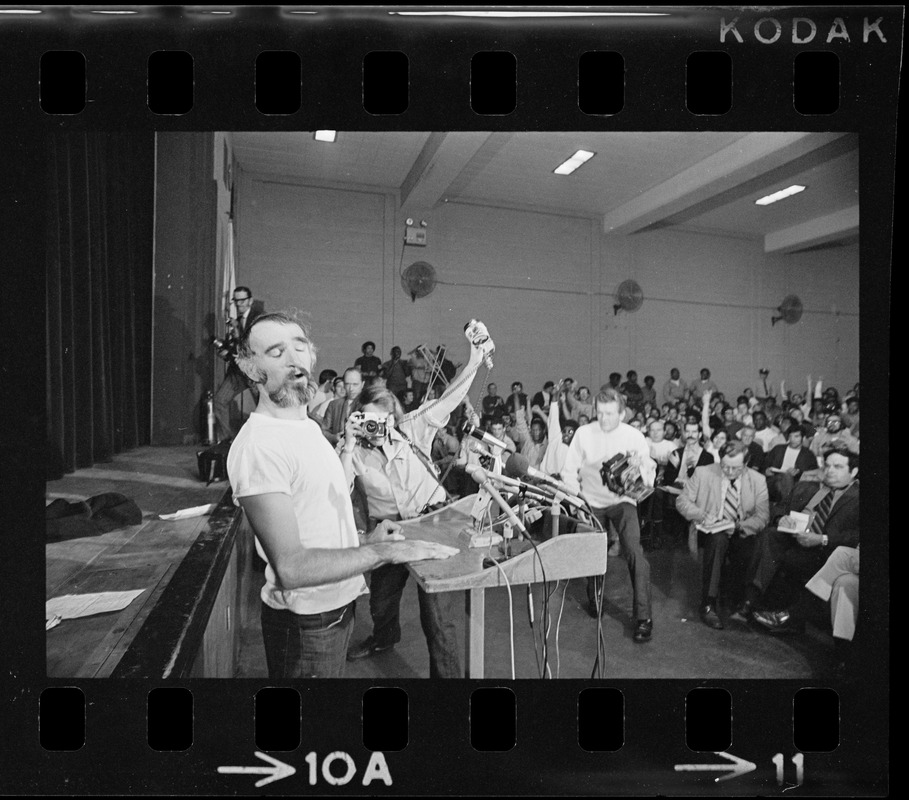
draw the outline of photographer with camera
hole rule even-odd
[[[447,493],[440,483],[430,457],[433,438],[465,397],[480,365],[492,355],[494,345],[482,323],[471,321],[464,332],[472,346],[469,362],[438,400],[427,401],[414,411],[405,415],[396,397],[388,389],[370,386],[362,390],[346,423],[341,459],[350,488],[356,482],[367,499],[370,526],[384,520],[392,521],[413,519],[446,502]],[[404,564],[388,564],[371,572],[370,608],[374,633],[347,653],[348,660],[362,659],[392,648],[401,639],[400,602],[409,573]],[[427,593],[418,588],[421,624],[427,641],[430,658],[430,678],[463,678],[454,619],[459,610],[459,593]]]
[[[656,465],[649,453],[649,447],[643,433],[621,421],[625,410],[625,400],[621,393],[607,387],[595,397],[597,421],[579,427],[572,440],[563,469],[562,480],[573,493],[579,493],[590,505],[594,514],[604,527],[611,521],[618,533],[622,551],[626,559],[633,588],[634,642],[642,643],[651,640],[652,630],[650,566],[644,555],[640,540],[640,529],[635,498],[627,493],[639,487],[653,487]],[[604,465],[616,456],[627,457],[627,472],[619,477],[623,487],[611,488],[602,474]],[[588,611],[595,619],[599,613],[596,598],[603,578],[588,578]]]
[[[222,434],[222,440],[233,439],[235,433],[230,423],[230,405],[235,397],[247,389],[251,389],[258,400],[258,391],[256,385],[247,379],[236,364],[236,359],[239,343],[254,320],[265,312],[264,305],[261,301],[254,301],[249,287],[239,286],[233,290],[232,303],[236,309],[236,318],[229,319],[229,329],[225,339],[215,339],[213,343],[219,355],[227,364],[227,371],[224,379],[214,395],[214,413]]]

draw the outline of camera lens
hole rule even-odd
[[[377,422],[373,421],[368,421],[364,423],[363,428],[365,432],[370,435],[375,435],[378,431],[379,426]]]

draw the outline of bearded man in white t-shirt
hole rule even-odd
[[[256,549],[266,562],[265,583],[261,593],[263,639],[270,678],[342,677],[352,629],[356,597],[367,592],[363,574],[381,565],[447,557],[456,553],[457,549],[423,541],[404,540],[396,523],[385,520],[361,539],[356,528],[347,480],[338,456],[306,409],[315,391],[311,383],[316,351],[305,328],[284,312],[259,316],[244,333],[239,345],[237,365],[260,389],[257,407],[232,444],[228,457],[228,472],[236,502],[243,507],[255,535]]]

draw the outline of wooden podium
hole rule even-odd
[[[506,585],[501,573],[495,566],[483,567],[488,548],[467,548],[459,535],[466,527],[473,527],[473,522],[469,513],[475,498],[467,496],[444,508],[421,517],[402,522],[402,534],[408,538],[436,542],[459,548],[460,552],[448,559],[412,563],[407,566],[424,591],[431,593],[464,590],[466,595],[467,633],[467,678],[484,678],[485,592],[487,588]],[[591,527],[578,522],[578,532],[560,535],[537,543],[539,558],[532,548],[499,563],[511,585],[542,582],[541,560],[548,581],[605,574],[607,562],[607,537],[605,533],[593,531]]]

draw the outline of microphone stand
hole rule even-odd
[[[552,523],[551,538],[555,538],[559,535],[561,508],[561,501],[558,494],[552,499],[551,510],[551,521]]]
[[[525,512],[526,494],[526,487],[522,486],[519,490],[518,516],[522,524],[526,527],[526,516]],[[505,539],[504,546],[506,557],[511,557],[511,544],[510,537]]]

